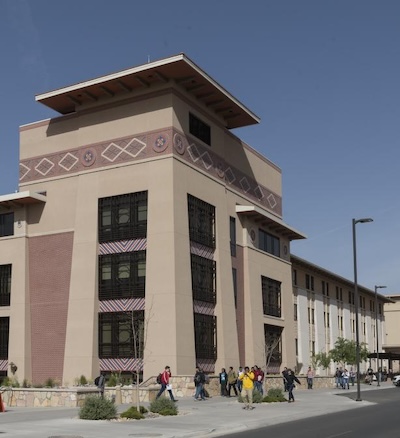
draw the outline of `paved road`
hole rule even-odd
[[[268,436],[272,437],[287,438],[375,438],[400,438],[400,433],[399,418],[400,392],[397,387],[383,391],[369,391],[363,395],[363,400],[374,404],[372,405],[364,406],[360,409],[349,409],[349,410],[280,424],[251,431],[251,438],[264,438]],[[226,435],[226,438],[249,438],[249,431],[239,433]],[[357,396],[356,392],[351,394],[339,394],[353,400]]]
[[[296,390],[296,403],[259,404],[253,411],[244,411],[235,398],[214,397],[204,402],[199,402],[190,397],[180,399],[178,404],[180,416],[172,417],[163,417],[134,421],[87,421],[78,419],[78,409],[50,408],[11,408],[5,413],[0,413],[0,437],[37,438],[96,438],[157,437],[172,438],[215,437],[240,432],[246,432],[247,436],[253,435],[255,429],[328,414],[335,413],[336,422],[351,418],[358,418],[357,413],[370,406],[375,406],[369,394],[376,391],[378,400],[386,400],[386,390],[400,395],[400,388],[396,388],[389,382],[379,387],[366,385],[362,387],[362,401],[358,402],[351,399],[352,391],[331,389],[325,390]],[[318,438],[315,432],[307,437]],[[119,406],[120,412],[129,406]],[[393,438],[388,435],[381,438]],[[293,422],[290,428],[295,427]],[[400,431],[396,437],[400,437]]]

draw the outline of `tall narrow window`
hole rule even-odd
[[[8,359],[9,337],[9,317],[0,317],[0,360],[6,360]]]
[[[268,369],[271,371],[275,371],[280,365],[282,361],[282,334],[283,328],[281,327],[265,324],[264,325],[264,332],[266,359],[270,360]]]
[[[234,298],[235,308],[237,308],[237,270],[234,268],[232,268],[233,286]]]
[[[0,214],[0,237],[10,236],[14,234],[14,214],[15,213],[11,212],[10,213]]]
[[[230,217],[230,246],[231,256],[236,257],[236,221],[234,217]]]
[[[7,264],[9,265],[0,265],[0,306],[10,306],[11,283],[11,264]]]
[[[99,199],[99,243],[111,241],[146,237],[147,231],[147,191],[134,193],[110,197]]]
[[[202,244],[211,248],[215,248],[215,207],[189,194],[188,195],[188,204],[189,230],[190,240],[200,244]]]
[[[191,113],[189,113],[189,132],[196,137],[208,145],[211,145],[211,130],[210,126],[205,123]]]
[[[263,311],[264,315],[268,315],[272,316],[281,317],[281,282],[263,276],[261,277],[262,283]]]

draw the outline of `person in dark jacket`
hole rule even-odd
[[[288,392],[289,397],[288,402],[295,402],[294,396],[293,394],[293,390],[295,387],[295,382],[299,384],[301,384],[297,377],[296,377],[291,369],[288,369],[287,372],[287,378],[286,376]]]
[[[226,396],[228,395],[227,390],[228,375],[227,374],[225,368],[222,368],[220,373],[219,375],[220,391],[220,395],[225,397]]]
[[[287,367],[284,367],[284,370],[282,372],[283,382],[284,388],[284,392],[287,392],[288,391],[287,378],[288,371]]]
[[[196,390],[195,397],[194,395],[195,400],[206,400],[204,390],[205,379],[205,375],[203,371],[198,367],[197,366],[196,371],[194,378],[194,382]]]

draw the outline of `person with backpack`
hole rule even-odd
[[[196,372],[194,378],[194,382],[196,390],[194,398],[196,399],[194,400],[206,400],[204,390],[205,379],[205,375],[203,371],[198,367],[196,367]]]
[[[99,391],[101,398],[104,398],[105,381],[105,377],[103,373],[99,373],[101,374],[96,378],[94,382],[97,387],[99,390]]]
[[[174,398],[174,396],[172,392],[172,388],[169,382],[169,380],[171,376],[170,367],[166,365],[164,371],[161,375],[160,382],[161,380],[161,388],[156,397],[157,400],[164,392],[166,390],[168,391],[170,398],[173,402],[177,402],[178,400]]]

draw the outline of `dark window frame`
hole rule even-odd
[[[208,203],[197,198],[192,195],[188,194],[188,206],[189,232],[190,240],[208,247],[215,249],[215,231],[216,227],[215,218],[215,207]]]
[[[236,257],[236,220],[234,217],[230,217],[230,252],[232,257]]]
[[[269,365],[275,366],[282,364],[282,339],[283,327],[276,326],[268,324],[264,324],[264,341],[266,346],[268,347],[267,350],[270,350],[271,346],[275,345],[273,351],[268,351],[269,357],[270,355],[270,360]],[[277,339],[280,341],[276,343]]]
[[[98,222],[99,242],[102,243],[112,241],[125,240],[139,238],[145,238],[147,235],[147,221],[148,195],[147,191],[139,192],[115,196],[98,199]]]
[[[266,315],[278,317],[281,318],[281,282],[272,279],[267,277],[261,276],[262,295],[263,301],[263,314]]]
[[[14,235],[14,212],[7,212],[9,213],[4,213],[0,214],[0,237],[5,237]]]
[[[143,359],[144,339],[144,311],[125,312],[121,312],[99,313],[98,324],[99,335],[98,342],[98,354],[100,359],[107,358],[136,358]],[[135,354],[133,324],[135,324],[136,330],[136,356]],[[109,329],[109,333],[107,336],[107,324]],[[125,337],[127,340],[120,340]],[[110,339],[105,340],[105,337]]]
[[[214,304],[216,303],[216,261],[199,256],[195,254],[191,254],[191,266],[192,288],[193,299]]]
[[[207,315],[198,313],[194,313],[194,327],[196,359],[206,359],[217,360],[217,317],[212,315]]]
[[[141,298],[145,296],[146,271],[144,276],[139,274],[140,264],[144,265],[144,269],[146,270],[146,251],[138,251],[123,253],[118,253],[103,255],[99,255],[99,281],[98,293],[100,301],[130,298]],[[129,266],[129,276],[124,276],[122,269]],[[103,279],[106,273],[109,268],[109,279]]]
[[[8,317],[0,317],[0,359],[3,360],[8,360],[9,348],[9,336],[10,322],[10,318]]]
[[[11,288],[12,264],[8,264],[6,265],[0,265],[0,306],[10,306]]]
[[[189,131],[192,135],[201,140],[201,141],[211,147],[211,127],[196,116],[189,112]]]
[[[258,248],[263,251],[273,255],[277,257],[280,257],[280,239],[276,236],[262,229],[259,229],[259,235]]]

